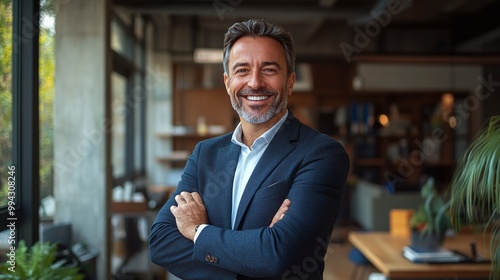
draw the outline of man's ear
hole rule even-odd
[[[229,95],[230,95],[229,84],[229,78],[227,73],[224,73],[223,76],[224,80],[224,84],[226,88],[226,90],[228,94]]]
[[[288,95],[291,95],[293,91],[293,89],[296,79],[296,74],[297,73],[293,72],[288,79],[287,82]]]

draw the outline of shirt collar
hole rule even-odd
[[[280,120],[268,130],[255,140],[252,144],[252,145],[258,141],[256,140],[262,139],[267,143],[269,143],[273,138],[275,136],[279,129],[286,119],[288,115],[288,110],[287,110]],[[233,133],[231,141],[234,143],[239,145],[243,147],[247,146],[242,142],[241,137],[242,139],[242,131],[241,122],[240,122]]]

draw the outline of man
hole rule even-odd
[[[216,280],[253,279],[322,279],[324,259],[332,230],[340,209],[349,165],[349,158],[339,142],[308,127],[298,121],[287,108],[287,102],[295,81],[295,57],[292,37],[278,26],[270,24],[262,20],[250,20],[234,24],[226,33],[224,43],[224,82],[233,107],[239,115],[241,121],[233,133],[199,142],[187,163],[176,192],[160,211],[151,229],[150,242],[150,255],[153,262],[161,266],[182,279],[212,279]]]

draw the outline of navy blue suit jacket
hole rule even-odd
[[[152,261],[182,279],[212,279],[216,280],[255,279],[322,279],[324,259],[334,224],[340,210],[349,166],[349,158],[341,144],[330,137],[316,131],[299,122],[290,112],[284,123],[270,143],[252,174],[245,189],[239,206],[234,230],[231,229],[231,214],[233,179],[241,147],[232,143],[230,134],[199,142],[188,160],[176,192],[160,210],[152,226],[150,236],[150,256]],[[205,228],[198,237],[195,244],[181,235],[169,208],[176,203],[173,197],[182,191],[200,192],[206,207],[210,225]],[[282,220],[273,226],[269,227],[273,217],[286,197],[291,200],[291,207]]]

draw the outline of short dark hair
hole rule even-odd
[[[266,37],[271,38],[279,42],[283,46],[285,53],[287,65],[287,76],[294,72],[295,66],[295,59],[294,42],[291,34],[278,25],[269,23],[261,19],[250,19],[245,21],[236,23],[231,26],[226,33],[224,39],[223,65],[225,73],[228,73],[228,68],[229,52],[236,41],[245,36],[258,37]]]

